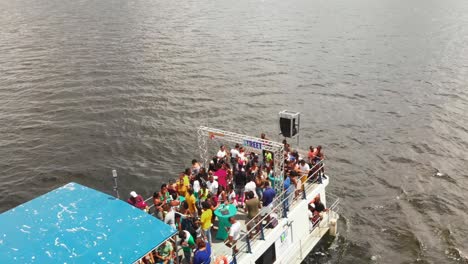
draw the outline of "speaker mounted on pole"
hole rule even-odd
[[[286,110],[282,110],[284,111],[279,112],[279,122],[281,134],[282,135],[287,138],[292,138],[299,134],[300,122],[300,113],[298,112],[294,112]]]

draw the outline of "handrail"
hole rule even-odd
[[[295,192],[293,192],[286,194],[290,190],[289,189],[282,191],[279,195],[277,194],[275,199],[272,201],[273,207],[267,211],[265,215],[249,229],[247,229],[246,234],[240,237],[238,241],[246,240],[247,243],[239,248],[239,250],[237,253],[233,253],[233,256],[237,256],[244,249],[247,247],[250,248],[250,240],[254,240],[254,238],[260,235],[264,232],[259,232],[252,236],[252,239],[248,239],[248,238],[253,230],[257,230],[259,225],[261,230],[263,227],[263,221],[267,219],[271,213],[277,211],[278,213],[278,218],[284,217],[284,214],[281,214],[286,208],[279,209],[280,206],[286,207],[285,205],[286,200],[293,198],[291,202],[287,207],[291,207],[294,203],[296,199]],[[319,173],[324,166],[323,160],[314,165],[312,169],[314,169],[319,166],[314,173],[307,177],[305,182],[314,177]],[[263,215],[260,213],[245,224],[247,228],[253,222],[257,221],[257,218]],[[312,185],[318,181],[318,179],[310,183]],[[273,219],[269,219],[271,220],[267,222],[267,225],[270,224]],[[307,192],[306,191],[303,185],[303,192]],[[307,188],[308,190],[311,188]]]
[[[276,193],[276,197],[272,202],[272,204],[275,204],[276,201],[277,203],[278,204],[274,207],[276,208],[279,204],[280,206],[288,197],[288,200],[293,193],[294,195],[294,192],[290,193],[287,198],[283,198],[285,199],[280,198],[289,191],[289,187],[288,190],[285,190],[278,195]],[[320,161],[320,162],[314,165],[314,169],[317,165],[321,165],[317,170],[316,172],[306,178],[306,182],[317,173],[324,167],[323,161]],[[255,217],[245,224],[247,225],[251,223],[251,222],[255,220]],[[274,209],[274,208],[268,211],[267,214],[267,215],[273,211]],[[317,181],[315,181],[311,183],[315,183]],[[278,200],[279,200],[281,201],[279,203]],[[281,200],[279,199],[283,199]],[[291,206],[290,204],[289,206]],[[266,218],[265,216],[264,218]],[[302,179],[302,176],[301,177]]]

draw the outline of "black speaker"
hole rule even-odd
[[[297,132],[296,122],[296,118],[288,119],[289,118],[280,117],[280,126],[281,134],[285,137],[292,137],[296,135],[298,131]],[[291,133],[292,131],[292,135]]]

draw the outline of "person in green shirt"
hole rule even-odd
[[[207,184],[206,183],[202,183],[201,186],[199,198],[202,202],[206,201],[209,193],[209,191],[207,187]]]
[[[273,160],[273,156],[271,152],[270,151],[266,151],[265,155],[265,159],[266,165],[270,164]]]
[[[190,168],[186,168],[184,172],[183,181],[184,181],[184,185],[188,187],[190,184],[190,179],[192,175]]]
[[[181,230],[179,233],[179,238],[181,239],[180,244],[182,247],[184,254],[184,259],[187,264],[190,264],[191,262],[192,249],[195,247],[195,242],[193,237],[189,232],[185,230]]]
[[[173,257],[172,259],[173,253],[173,249],[172,245],[170,241],[165,241],[156,251],[156,256],[162,263],[167,264],[172,264],[173,262]]]
[[[280,184],[278,179],[275,178],[273,172],[273,170],[269,167],[267,167],[267,171],[266,169],[268,179],[270,182],[272,188],[274,189],[276,184],[278,183]]]

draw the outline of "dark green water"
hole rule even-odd
[[[338,238],[320,254],[311,253],[307,263],[467,263],[468,245],[468,127],[468,2],[463,0],[365,0],[219,1],[51,0],[0,0],[0,211],[4,211],[72,180],[111,193],[111,169],[118,169],[123,195],[132,189],[149,195],[165,180],[175,177],[197,154],[196,127],[201,124],[253,135],[277,133],[277,113],[284,108],[302,112],[301,141],[304,146],[322,144],[328,159],[328,173],[334,177],[328,191],[341,197],[341,218]]]

